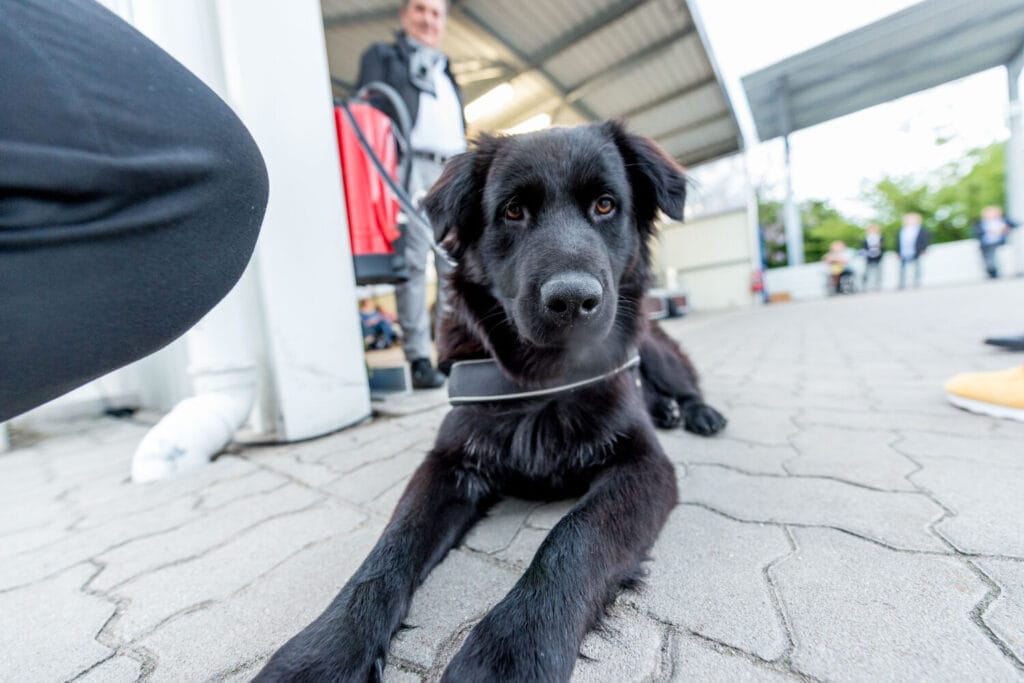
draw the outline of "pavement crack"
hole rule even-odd
[[[109,587],[107,591],[113,591],[152,573],[191,562],[201,558],[224,547],[265,524],[283,518],[308,512],[324,502],[327,498],[323,496],[303,507],[274,514],[263,518],[241,529],[222,540],[196,553],[154,566],[124,579]]]
[[[791,529],[787,526],[783,526],[782,529],[790,547],[789,551],[772,560],[762,568],[762,576],[768,589],[769,597],[786,641],[786,645],[778,661],[785,665],[788,670],[793,670],[792,657],[795,646],[794,632],[791,619],[786,611],[785,604],[780,587],[776,583],[772,576],[773,569],[795,555],[798,550],[797,544]]]
[[[816,481],[820,480],[831,481],[874,492],[917,496],[924,495],[920,490],[892,489],[882,488],[829,475],[805,474],[794,474],[790,473],[782,474],[759,472],[749,472],[731,465],[720,463],[706,463],[688,462],[690,466],[713,467],[728,470],[748,476],[791,480],[796,479]],[[788,459],[782,463],[783,467],[789,462],[802,456],[798,455]]]
[[[965,552],[943,534],[937,527],[943,521],[958,516],[955,511],[937,499],[934,493],[925,487],[912,481],[910,477],[915,473],[923,470],[923,465],[913,457],[901,451],[894,445],[895,449],[919,468],[906,476],[907,480],[942,510],[943,514],[928,525],[928,531],[950,549],[951,553],[966,565],[988,589],[985,595],[975,606],[970,613],[970,620],[995,647],[1020,671],[1024,672],[1024,662],[1002,638],[998,636],[984,620],[984,616],[989,607],[1001,594],[1002,590],[995,581],[982,570],[972,559],[986,556]]]
[[[79,590],[83,593],[109,603],[114,606],[114,611],[93,637],[99,644],[112,650],[111,655],[102,661],[106,661],[118,655],[126,656],[138,662],[140,666],[140,675],[139,680],[145,680],[155,671],[158,661],[156,657],[150,653],[132,646],[116,634],[116,627],[131,601],[127,598],[113,596],[109,591],[93,588],[91,584],[102,572],[105,568],[105,564],[95,560],[86,561],[97,569],[83,584]],[[104,662],[98,662],[93,667],[76,675],[76,680]]]

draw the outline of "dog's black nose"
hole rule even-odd
[[[569,273],[554,276],[542,285],[540,292],[542,306],[546,315],[563,323],[569,323],[578,319],[585,320],[593,316],[600,306],[603,295],[603,289],[599,281],[592,276],[581,273]]]

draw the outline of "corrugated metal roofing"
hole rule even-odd
[[[633,131],[655,138],[684,164],[693,165],[740,150],[741,136],[733,111],[719,78],[702,29],[687,0],[452,0],[447,33],[442,48],[448,55],[468,103],[503,82],[512,82],[517,98],[499,113],[474,124],[475,130],[507,129],[537,114],[549,113],[558,125],[605,118],[626,117]],[[360,54],[371,42],[390,41],[398,23],[399,0],[321,0],[331,73],[340,95],[357,77]]]
[[[781,103],[786,96],[791,132],[1007,63],[1024,49],[1024,2],[1020,0],[928,0],[742,78],[760,140],[766,140],[784,134]]]

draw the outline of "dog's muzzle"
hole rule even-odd
[[[571,272],[556,275],[546,281],[540,288],[540,300],[541,314],[548,325],[555,327],[561,327],[580,323],[584,324],[598,317],[605,291],[598,279],[584,273]]]

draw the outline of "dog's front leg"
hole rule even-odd
[[[641,563],[677,500],[674,470],[649,427],[637,427],[637,433],[624,438],[618,447],[617,460],[597,476],[587,494],[550,532],[523,576],[504,599],[474,628],[444,674],[443,683],[498,681],[569,681],[583,637],[623,586],[629,585],[639,578]]]
[[[415,472],[383,534],[367,558],[325,611],[314,621],[277,651],[255,680],[260,681],[327,681],[362,682],[380,680],[390,640],[407,612],[414,589],[482,514],[486,504],[486,489],[473,474],[457,469],[458,455],[434,449]]]

